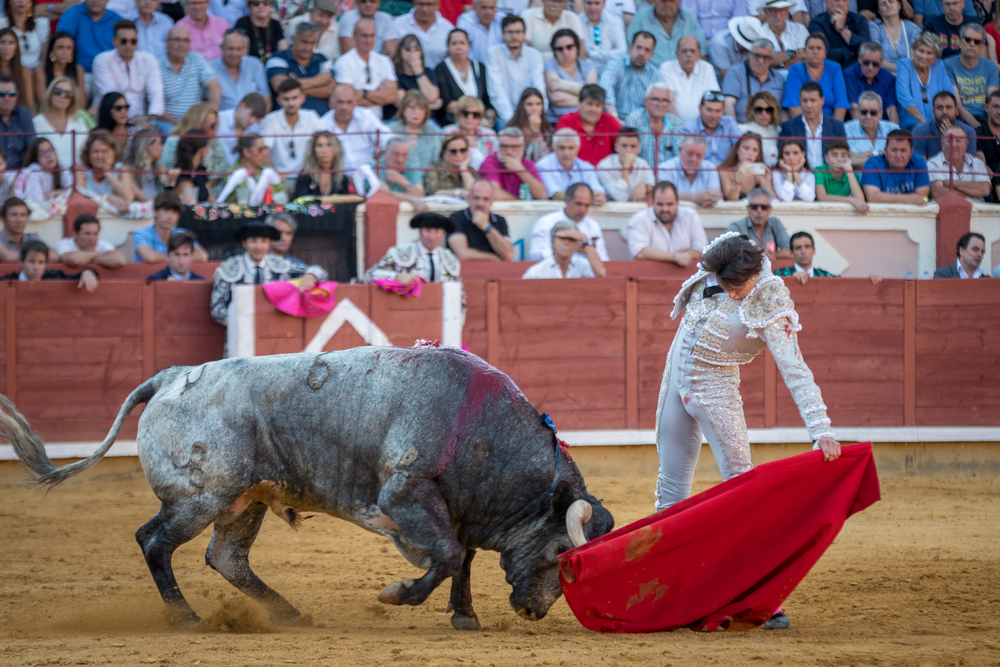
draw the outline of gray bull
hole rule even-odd
[[[88,459],[56,469],[27,422],[4,396],[0,401],[10,414],[0,412],[0,435],[7,438],[36,483],[53,486],[96,463],[109,450],[131,409],[146,402],[138,427],[138,453],[146,478],[162,504],[158,513],[135,534],[161,596],[185,626],[200,620],[180,592],[171,567],[172,552],[215,523],[205,561],[237,588],[267,607],[275,622],[295,622],[300,612],[252,573],[247,557],[268,508],[295,527],[304,512],[325,512],[387,536],[410,563],[428,571],[419,579],[393,582],[379,594],[381,603],[419,605],[445,578],[452,577],[452,624],[458,629],[479,629],[470,593],[470,566],[476,549],[499,550],[514,609],[523,617],[540,620],[559,596],[558,554],[613,529],[612,515],[588,493],[578,468],[562,451],[554,434],[510,379],[475,356],[458,350],[426,346],[411,348],[360,348],[339,352],[230,359],[193,367],[172,367],[153,376],[129,395],[104,443]]]

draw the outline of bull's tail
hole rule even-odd
[[[161,374],[156,374],[133,391],[125,401],[110,431],[101,445],[91,456],[75,463],[60,467],[56,467],[46,453],[43,442],[33,431],[28,421],[5,395],[0,394],[0,437],[9,441],[12,445],[17,456],[30,475],[32,483],[52,487],[89,468],[99,461],[109,450],[115,441],[130,412],[139,404],[148,402],[156,393],[162,381]]]

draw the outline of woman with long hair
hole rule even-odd
[[[735,201],[742,199],[754,188],[762,188],[774,195],[771,184],[771,170],[763,158],[762,143],[760,136],[745,133],[738,141],[725,160],[718,165],[718,169],[724,200]]]
[[[747,102],[746,113],[747,121],[739,125],[740,130],[745,133],[757,134],[761,139],[764,160],[771,168],[776,164],[778,158],[777,139],[781,128],[781,109],[777,99],[770,92],[761,92],[751,95]]]
[[[164,146],[157,130],[151,127],[133,136],[119,166],[119,171],[122,181],[131,186],[136,201],[148,201],[154,199],[159,192],[176,187],[181,170],[176,167],[168,170],[160,163]]]
[[[129,118],[130,105],[124,95],[118,92],[104,94],[99,107],[97,122],[97,129],[105,129],[116,147],[116,155],[120,157],[124,152],[130,137],[133,132],[138,129]]]
[[[209,137],[205,132],[199,129],[191,129],[177,141],[175,155],[175,166],[180,171],[173,192],[178,195],[183,203],[190,205],[206,201],[214,203],[214,199],[207,186],[209,178],[202,170],[202,165],[208,151]]]
[[[266,63],[276,52],[287,50],[288,44],[283,32],[282,24],[272,17],[273,2],[269,0],[248,0],[248,15],[244,16],[237,20],[234,27],[247,35],[250,42],[249,53],[251,57],[259,58],[262,63]]]
[[[133,198],[132,188],[127,186],[114,171],[117,145],[113,136],[106,129],[96,129],[91,132],[84,145],[80,161],[75,174],[75,187],[92,196],[108,196],[108,201],[122,212],[126,211]]]
[[[723,481],[753,469],[746,421],[740,396],[740,365],[748,364],[767,347],[805,423],[814,449],[822,450],[824,460],[835,460],[841,453],[818,386],[799,349],[797,334],[801,329],[797,312],[783,280],[773,275],[771,265],[762,248],[739,232],[726,232],[706,247],[696,274],[684,282],[674,302],[672,318],[685,313],[668,352],[657,405],[655,429],[659,459],[656,510],[666,509],[690,496],[695,468],[704,434],[717,461]],[[788,620],[779,606],[764,628],[788,628]],[[764,200],[767,193],[759,190],[750,199]]]
[[[21,64],[31,70],[41,62],[42,50],[50,33],[50,23],[48,18],[40,17],[35,14],[34,0],[3,0],[4,15],[0,17],[0,28],[9,28],[13,30],[20,41],[21,49]]]
[[[25,153],[24,161],[28,166],[19,173],[14,184],[14,195],[27,201],[44,202],[60,194],[73,186],[74,181],[71,171],[60,166],[55,149],[49,140],[39,136],[30,143]]]
[[[68,77],[58,77],[50,83],[42,99],[40,113],[33,118],[33,125],[37,135],[48,139],[56,152],[60,168],[69,169],[74,162],[74,140],[76,153],[75,158],[79,161],[89,128],[77,112],[77,93],[74,81]]]
[[[810,170],[804,142],[797,140],[787,140],[782,143],[777,169],[773,173],[773,191],[779,200],[785,202],[798,201],[815,202],[815,176]]]
[[[580,38],[572,29],[564,28],[554,32],[550,43],[554,57],[544,62],[544,76],[549,102],[547,118],[552,123],[556,123],[561,116],[579,110],[579,93],[585,84],[598,83],[598,71],[591,61],[580,59]]]
[[[441,131],[446,135],[458,133],[466,137],[469,141],[469,145],[472,169],[477,170],[488,155],[496,153],[498,149],[498,140],[496,132],[492,129],[482,125],[482,119],[485,113],[485,107],[482,101],[476,98],[468,96],[463,96],[456,102],[456,116],[459,121],[446,127]]]
[[[476,179],[476,174],[470,167],[471,157],[468,138],[460,134],[451,134],[444,139],[438,160],[430,164],[423,177],[424,190],[427,195],[445,195],[463,199],[467,197],[470,190]]]
[[[874,12],[877,18],[869,22],[871,40],[883,47],[885,53],[882,68],[894,74],[897,72],[897,64],[900,59],[911,57],[910,45],[920,35],[921,29],[917,24],[903,18],[901,0],[877,0]]]
[[[405,176],[411,183],[423,183],[423,170],[439,156],[441,142],[440,129],[430,118],[431,109],[428,100],[420,91],[410,90],[405,93],[400,101],[396,119],[389,123],[389,128],[396,134],[405,138],[410,145],[410,149]]]
[[[529,87],[522,92],[513,116],[506,126],[521,129],[525,138],[525,157],[534,163],[552,151],[551,140],[554,128],[545,116],[544,107],[544,99],[541,92],[537,88]]]
[[[76,105],[78,111],[84,111],[88,108],[85,90],[85,75],[83,67],[77,64],[75,50],[75,41],[72,36],[65,32],[60,31],[55,33],[50,37],[44,50],[46,55],[40,64],[33,71],[34,88],[39,106],[43,103],[43,97],[52,81],[63,76],[73,79],[76,85],[77,98]]]
[[[385,107],[386,118],[395,113],[397,106],[401,108],[404,96],[411,90],[420,92],[426,100],[431,110],[441,109],[442,103],[436,73],[425,68],[423,50],[419,40],[414,34],[408,34],[400,39],[396,53],[392,57],[398,82],[397,101],[396,106],[389,105]]]
[[[246,133],[239,138],[233,152],[237,157],[218,200],[233,203],[257,205],[262,201],[265,188],[270,185],[273,194],[285,193],[282,179],[274,169],[265,166],[267,159],[267,150],[262,138],[254,133]]]
[[[309,196],[320,197],[336,194],[347,194],[349,184],[344,172],[344,157],[343,148],[338,138],[329,131],[322,131],[313,134],[308,144],[301,172],[296,180],[293,199]]]
[[[229,171],[229,165],[225,155],[225,148],[220,138],[216,136],[219,124],[218,111],[206,101],[191,106],[164,142],[161,161],[164,167],[172,169],[176,166],[175,153],[180,138],[197,129],[204,133],[209,139],[208,147],[201,170],[207,172],[208,188],[217,195],[224,175]]]
[[[486,84],[485,65],[469,58],[470,42],[467,32],[459,27],[450,32],[447,39],[448,55],[435,69],[442,102],[442,107],[435,112],[436,121],[443,126],[456,122],[458,98],[468,96],[482,100],[488,115],[492,110]]]
[[[35,98],[32,79],[30,70],[21,63],[20,41],[18,35],[10,28],[5,28],[0,31],[0,75],[6,75],[13,79],[17,88],[20,104],[33,111],[35,107]]]

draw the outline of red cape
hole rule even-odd
[[[600,632],[652,632],[687,627],[700,630],[747,629],[763,624],[802,580],[838,534],[847,518],[881,499],[870,442],[843,447],[841,458],[825,463],[819,450],[765,464],[664,510],[563,554],[560,558],[560,581],[568,603],[579,621],[589,629]]]

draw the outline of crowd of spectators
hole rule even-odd
[[[654,0],[650,3],[550,0],[517,3],[477,0],[463,13],[432,0],[404,2],[314,0],[310,3],[265,0],[231,3],[190,0],[160,5],[152,0],[100,0],[36,5],[32,0],[6,4],[0,23],[0,142],[5,174],[0,193],[41,205],[76,191],[101,200],[124,215],[134,203],[146,203],[156,219],[135,248],[135,259],[169,258],[179,206],[208,202],[256,203],[381,190],[425,213],[429,196],[470,203],[453,250],[459,259],[508,258],[510,241],[498,226],[471,212],[474,198],[535,199],[565,200],[560,219],[544,216],[533,232],[528,257],[545,262],[580,232],[583,257],[606,261],[608,255],[588,209],[614,200],[652,203],[629,232],[629,251],[640,256],[639,238],[659,239],[658,257],[684,266],[688,256],[655,225],[690,224],[686,200],[707,208],[722,200],[748,202],[741,230],[790,253],[780,221],[765,215],[774,201],[842,201],[864,215],[870,201],[923,205],[952,191],[973,201],[997,202],[1000,187],[1000,76],[995,13],[958,0],[852,2]],[[55,255],[113,265],[118,251],[103,249],[90,220],[56,246]],[[205,253],[191,238],[176,247],[196,261]],[[600,264],[558,264],[559,268],[602,275]]]

